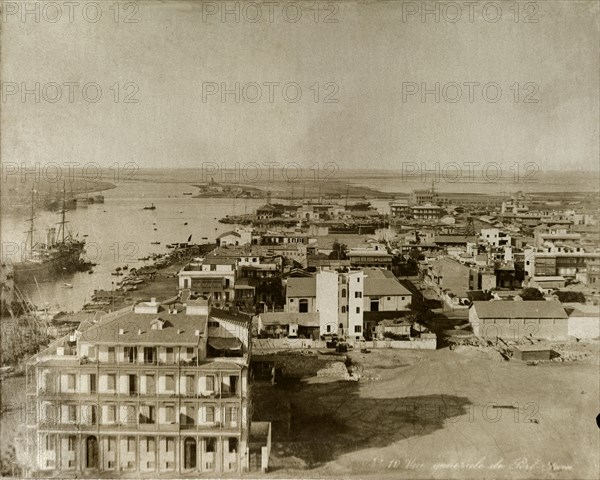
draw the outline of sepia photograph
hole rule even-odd
[[[582,480],[600,479],[600,0],[0,0],[0,477],[19,479],[93,479]]]

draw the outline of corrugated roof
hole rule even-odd
[[[501,318],[505,319],[514,318],[540,318],[551,319],[555,318],[566,319],[567,315],[560,302],[554,301],[475,301],[471,308],[474,308],[479,318]]]

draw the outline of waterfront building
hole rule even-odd
[[[186,304],[174,303],[143,302],[105,316],[95,323],[85,321],[74,334],[63,337],[29,360],[26,367],[27,421],[27,445],[31,474],[64,478],[109,475],[146,476],[239,473],[252,469],[267,469],[271,424],[252,426],[250,420],[249,366],[251,349],[249,317],[211,308],[209,300],[200,298]],[[253,428],[268,435],[251,438]]]

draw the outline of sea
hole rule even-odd
[[[259,206],[265,203],[264,199],[208,198],[192,198],[182,193],[195,191],[191,187],[173,183],[120,183],[116,188],[101,192],[105,198],[105,203],[76,208],[67,212],[67,230],[73,235],[86,240],[86,259],[97,264],[93,269],[93,274],[82,272],[62,276],[51,282],[29,284],[21,288],[22,293],[37,306],[53,309],[59,308],[65,311],[77,311],[90,300],[95,289],[111,289],[122,277],[111,275],[118,266],[139,267],[149,263],[140,259],[152,254],[169,252],[166,244],[185,242],[191,237],[191,243],[213,243],[218,235],[234,228],[234,225],[219,223],[219,219],[228,215],[251,213]],[[12,253],[15,247],[21,250],[26,239],[27,221],[23,214],[3,214],[1,224],[3,261],[18,259],[20,253]],[[38,211],[35,219],[36,241],[45,241],[45,231],[61,220],[56,212]],[[154,203],[156,210],[143,210]]]

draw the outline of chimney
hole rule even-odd
[[[138,329],[138,335],[141,335],[142,331],[141,329]]]
[[[119,335],[124,335],[124,328],[120,327],[119,330]]]
[[[181,329],[178,329],[177,332],[177,334],[181,334]]]
[[[200,336],[200,330],[196,329],[195,332],[195,336],[198,337]]]

